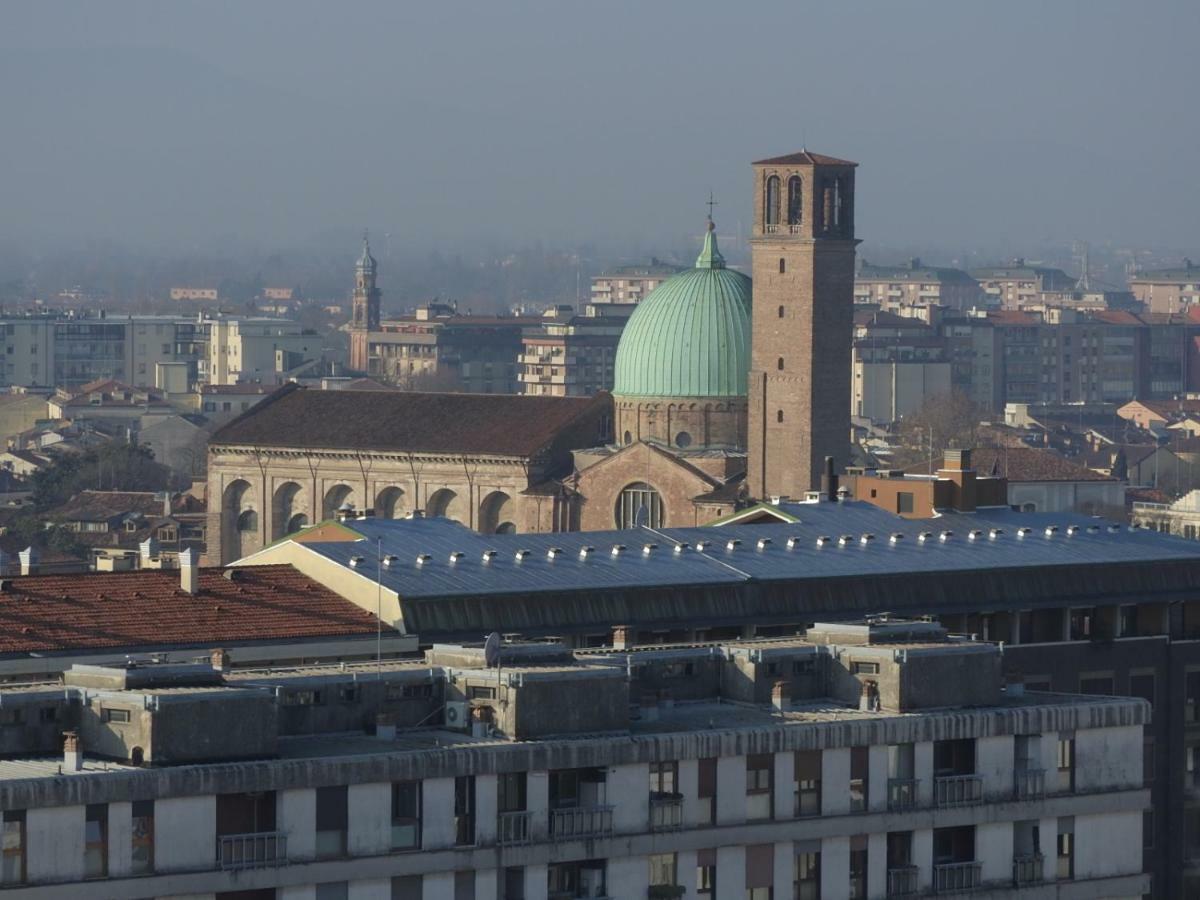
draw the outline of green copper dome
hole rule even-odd
[[[674,276],[652,291],[637,307],[621,335],[615,362],[614,395],[657,397],[744,397],[747,393],[747,376],[750,360],[751,278],[727,269],[718,248],[713,223],[709,220],[704,246],[694,268]]]

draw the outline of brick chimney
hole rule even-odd
[[[189,548],[182,551],[179,555],[181,589],[189,594],[194,595],[198,593],[199,568],[197,564],[195,551]]]
[[[614,650],[626,650],[632,648],[636,642],[634,629],[626,625],[619,625],[613,627],[613,636],[612,641]]]
[[[231,657],[228,651],[222,648],[217,648],[210,651],[210,660],[213,669],[219,672],[228,672],[231,668]]]
[[[64,738],[63,751],[63,767],[65,772],[77,772],[82,770],[83,762],[83,754],[78,732],[71,730],[63,733]]]
[[[977,506],[977,495],[976,474],[971,465],[971,449],[947,449],[944,453],[944,463],[937,473],[938,477],[950,480],[955,486],[953,494],[953,509],[962,512],[976,511]]]

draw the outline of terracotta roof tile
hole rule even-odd
[[[0,597],[0,654],[200,646],[376,634],[376,618],[285,564],[227,570],[212,568],[199,571],[199,592],[193,596],[181,590],[179,570],[145,570],[133,572],[26,576],[7,579]],[[236,570],[236,581],[224,576]]]
[[[825,155],[813,153],[805,150],[799,152],[756,161],[753,165],[824,165],[857,166],[857,163]]]

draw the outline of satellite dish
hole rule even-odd
[[[501,641],[500,633],[492,632],[487,636],[484,646],[485,664],[488,668],[497,667],[500,661]]]

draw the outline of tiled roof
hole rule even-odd
[[[0,654],[40,652],[162,648],[193,645],[207,647],[238,643],[376,634],[376,618],[285,564],[239,569],[235,581],[224,577],[230,570],[202,569],[199,574],[199,591],[194,596],[181,590],[179,570],[145,570],[133,572],[27,576],[8,579],[0,596]]]
[[[857,163],[825,155],[813,153],[804,149],[799,152],[756,161],[753,165],[826,165],[857,166]]]
[[[162,496],[151,492],[105,491],[85,490],[74,496],[55,512],[55,516],[65,521],[78,521],[95,522],[104,521],[126,513],[134,513],[149,517],[161,514],[164,508]]]
[[[979,475],[995,474],[1013,482],[1111,481],[1112,479],[1065,458],[1050,450],[1031,448],[977,448],[972,451],[972,466]]]
[[[394,391],[318,391],[288,386],[216,431],[209,444],[452,453],[480,453],[503,456],[532,456],[548,446],[559,433],[593,411],[611,402],[606,394],[585,398]]]

